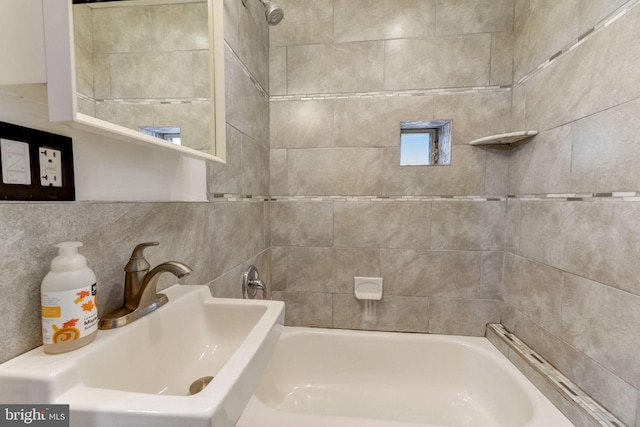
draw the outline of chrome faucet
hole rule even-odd
[[[256,296],[258,290],[260,290],[262,294],[262,299],[267,299],[267,287],[265,283],[259,278],[259,273],[257,268],[253,264],[243,273],[242,284],[243,299],[254,299]]]
[[[171,273],[178,278],[188,275],[192,270],[188,265],[179,262],[171,261],[162,263],[150,270],[150,265],[144,257],[144,249],[150,246],[158,246],[159,242],[147,242],[136,245],[129,261],[125,267],[125,286],[123,306],[103,316],[99,322],[99,329],[111,329],[123,326],[136,320],[155,310],[168,302],[168,297],[164,294],[158,294],[156,288],[160,275],[165,272]]]

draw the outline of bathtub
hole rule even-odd
[[[572,425],[486,338],[417,334],[286,327],[261,382],[236,426],[241,427],[534,427],[568,427]]]

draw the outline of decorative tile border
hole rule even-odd
[[[508,346],[510,351],[513,351],[524,359],[531,367],[545,378],[564,398],[573,403],[593,418],[598,423],[603,426],[610,427],[623,427],[626,425],[594,400],[579,387],[559,371],[538,353],[533,350],[516,336],[510,332],[501,324],[488,324],[486,328],[495,332],[500,339]]]
[[[253,75],[230,45],[229,45],[225,39],[224,43],[225,49],[229,52],[231,56],[245,74],[256,88],[265,98],[269,99],[269,95],[267,91]]]
[[[345,92],[337,93],[296,94],[294,95],[274,95],[269,98],[270,102],[295,101],[325,100],[340,99],[384,98],[395,97],[432,96],[466,93],[495,92],[510,91],[512,86],[480,86],[476,87],[440,88],[414,90],[394,91],[377,91],[349,93]]]
[[[495,202],[510,200],[533,201],[578,202],[640,202],[640,192],[612,192],[610,193],[574,193],[500,196],[488,195],[449,195],[383,196],[353,196],[343,195],[313,196],[298,195],[294,196],[278,195],[256,195],[221,193],[213,193],[210,201],[284,201],[288,202],[305,201],[365,202],[374,202],[389,201],[400,202],[423,201],[462,201]]]
[[[538,73],[552,64],[560,58],[580,45],[595,34],[607,27],[622,17],[640,3],[640,0],[629,0],[629,1],[610,14],[593,27],[586,31],[550,57],[536,68],[519,79],[513,86],[513,88],[519,87],[529,80]]]

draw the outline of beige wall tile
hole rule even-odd
[[[193,76],[194,96],[197,98],[211,98],[210,86],[211,76],[209,65],[209,51],[207,50],[193,51]]]
[[[435,119],[452,119],[452,144],[466,145],[472,140],[482,137],[509,132],[509,116],[511,105],[510,91],[499,91],[497,92],[480,92],[476,93],[443,95],[435,97],[435,109],[434,113]]]
[[[489,81],[491,41],[491,34],[475,34],[471,35],[457,35],[416,39],[401,39],[385,41],[384,90],[393,90],[450,87],[487,85]],[[450,52],[457,52],[451,56]]]
[[[603,110],[635,99],[640,98],[640,86],[636,84],[637,75],[634,71],[640,51],[640,46],[637,42],[637,30],[640,17],[640,9],[634,8],[612,25],[605,28],[532,78],[527,84],[526,107],[526,125],[539,130],[547,129],[576,120]]]
[[[384,280],[385,294],[390,295],[417,296],[431,297],[435,296],[444,297],[473,298],[479,295],[481,280],[482,256],[480,252],[472,251],[436,251],[388,249],[382,249],[381,254],[381,270]]]
[[[500,251],[484,251],[482,254],[482,279],[480,295],[482,299],[488,299],[501,300],[504,293],[503,278],[504,256],[504,252]]]
[[[628,248],[634,248],[640,237],[640,204],[631,202],[591,203],[569,202],[522,202],[521,207],[520,240],[520,253],[524,256],[566,271],[636,294],[640,294],[640,266],[636,261],[636,253]]]
[[[286,47],[271,47],[269,51],[269,95],[283,95],[287,94],[287,52]]]
[[[486,323],[499,323],[501,316],[501,302],[493,300],[473,300],[442,298],[430,298],[429,303],[429,332],[432,333],[456,335],[475,336],[481,337],[485,335]]]
[[[320,149],[304,149],[288,150],[288,189],[290,195],[377,195],[380,191],[381,170],[382,162],[382,150],[374,148],[346,148]]]
[[[514,35],[512,31],[505,31],[501,32],[492,33],[491,64],[490,85],[511,85],[513,81],[513,68],[514,46]]]
[[[337,287],[341,293],[354,293],[354,276],[367,277],[381,277],[380,260],[380,251],[377,249],[363,248],[333,248],[334,260],[334,264],[333,268],[335,272],[336,282]]]
[[[95,53],[132,52],[144,52],[153,46],[151,31],[152,26],[149,7],[111,7],[92,10],[93,22],[93,38]]]
[[[271,215],[272,245],[277,246],[333,246],[333,202],[291,202],[279,201],[271,204]]]
[[[517,131],[528,130],[526,127],[526,88],[523,86],[517,86],[511,89],[512,96],[511,117],[511,131]]]
[[[302,326],[321,327],[328,328],[332,327],[332,304],[332,294],[326,293],[298,292],[284,292],[278,291],[273,293],[273,300],[285,301],[285,326]]]
[[[400,152],[399,147],[383,148],[383,168],[382,191],[383,195],[462,195],[483,194],[485,189],[485,174],[486,156],[485,151],[470,146],[452,145],[451,166],[400,166]]]
[[[208,29],[208,6],[206,2],[198,3],[154,5],[149,7],[150,36],[153,47],[149,46],[149,50],[173,51],[200,50],[209,48]]]
[[[428,121],[433,120],[434,98],[429,96],[413,97],[364,98],[360,99],[340,99],[335,101],[335,135],[334,140],[335,146],[353,147],[358,146],[378,147],[389,146],[399,146],[401,121]]]
[[[512,29],[513,23],[513,16],[514,0],[500,0],[479,2],[474,0],[436,0],[437,14],[437,35],[449,34],[482,33],[504,31],[508,31]]]
[[[269,190],[269,150],[255,141],[248,137],[243,135],[242,142],[241,167],[242,173],[242,185],[243,193],[251,195],[267,195]]]
[[[508,184],[509,163],[511,155],[511,151],[491,148],[477,148],[485,151],[486,155],[485,178],[485,183],[484,194],[486,195],[505,196],[509,191]]]
[[[385,56],[384,42],[372,41],[374,42],[357,42],[328,45],[324,44],[293,46],[287,47],[287,58],[288,94],[297,94],[373,91],[381,90],[383,86]]]
[[[240,203],[226,202],[213,203],[209,211],[209,217],[210,229],[207,235],[212,249],[208,262],[212,271],[212,277],[217,277],[250,257],[266,248],[263,229],[263,202]]]
[[[558,333],[561,327],[561,302],[563,286],[563,273],[559,270],[510,253],[505,253],[504,280],[504,292],[503,299],[506,304],[525,314],[529,318],[536,319],[540,324],[551,332]]]
[[[526,4],[522,5],[523,9],[516,15],[526,16],[525,20],[521,18],[515,20],[521,27],[516,26],[514,57],[514,81],[518,80],[523,76],[537,67],[570,42],[578,37],[579,0],[567,0],[560,2],[553,0],[535,0],[528,2],[528,9]]]
[[[111,83],[109,59],[109,54],[93,54],[93,67],[94,93],[95,99],[111,99]]]
[[[226,164],[215,162],[209,162],[207,166],[208,176],[208,186],[209,200],[216,193],[225,193],[238,194],[242,192],[241,155],[243,135],[236,129],[226,124],[225,135],[226,133]]]
[[[517,254],[519,253],[520,211],[521,201],[510,197],[507,201],[506,216],[506,227],[505,250]]]
[[[333,147],[334,100],[302,101],[282,101],[270,103],[270,148],[308,148]]]
[[[578,121],[571,124],[573,146],[570,171],[571,175],[571,192],[605,192],[631,190],[637,189],[640,176],[637,166],[640,161],[640,148],[637,143],[637,136],[640,131],[640,124],[637,119],[640,114],[640,100],[636,100],[602,112]]]
[[[153,105],[125,104],[111,104],[98,102],[95,107],[96,118],[120,125],[130,129],[138,130],[140,126],[152,125],[153,121]]]
[[[593,27],[608,15],[624,4],[627,0],[580,0],[579,6],[580,10],[579,21],[579,29],[580,35]]]
[[[496,250],[503,250],[505,241],[504,224],[506,213],[506,203],[496,201],[486,202],[464,201],[434,201],[432,205],[431,218],[431,247],[439,249]]]
[[[268,147],[269,125],[269,101],[253,83],[229,52],[225,52],[225,98],[226,122],[233,126],[237,129]]]
[[[333,294],[334,313],[333,328],[412,332],[428,332],[428,298],[408,297],[385,295],[382,300],[373,302],[368,317],[364,301],[358,300],[351,294]]]
[[[93,64],[93,29],[91,9],[86,5],[73,5],[73,21],[75,54],[76,86],[76,90],[84,95],[95,99],[94,91]]]
[[[286,195],[288,191],[287,155],[287,149],[275,149],[270,151],[270,195]]]
[[[398,248],[429,248],[430,208],[431,202],[414,201],[402,203],[402,202],[381,201],[379,202],[335,202],[334,235],[334,245],[338,247]]]
[[[525,194],[566,193],[570,191],[572,146],[572,130],[570,125],[542,132],[534,138],[524,142],[512,150],[509,166],[508,182],[510,194]]]
[[[335,267],[335,255],[332,248],[324,247],[289,247],[287,250],[287,291],[308,292],[338,292],[334,269]]]
[[[302,2],[294,0],[279,0],[278,4],[281,5],[285,12],[285,19],[278,25],[270,28],[270,46],[280,46],[325,43],[333,43],[333,0],[320,0],[309,2]]]
[[[273,246],[271,249],[272,282],[272,291],[287,291],[287,270],[288,268],[287,247]]]
[[[239,15],[238,7],[242,4],[234,0],[223,0],[223,23],[224,39],[234,51],[238,51],[238,47],[239,43],[238,38],[239,37],[238,30],[239,23],[238,22],[238,13]]]
[[[547,360],[571,379],[586,392],[612,412],[628,425],[632,425],[637,406],[637,397],[638,391],[623,380],[593,360],[528,319],[519,325],[518,329],[513,332],[537,352],[544,355]]]
[[[576,276],[566,274],[562,300],[562,338],[577,349],[601,364],[636,388],[640,386],[640,367],[637,362],[637,355],[640,350],[640,336],[637,332],[637,326],[640,319],[640,297]]]
[[[269,86],[269,62],[268,25],[265,19],[264,13],[264,9],[261,4],[255,2],[247,3],[247,7],[243,7],[239,5],[239,38],[238,55],[247,68],[263,88],[267,90]]]
[[[190,104],[153,104],[153,126],[176,126],[180,127],[182,145],[191,148],[201,150],[211,150],[211,145],[212,137],[210,125],[211,121],[211,109],[210,104],[204,104],[194,103]]]
[[[435,1],[429,0],[335,0],[333,5],[334,11],[334,36],[336,42],[406,38],[423,37],[435,34],[435,22],[436,14]]]
[[[182,98],[194,96],[193,83],[193,65],[191,52],[177,52],[157,53],[123,53],[110,55],[111,97],[124,99],[131,98]],[[144,79],[139,78],[144,75]]]

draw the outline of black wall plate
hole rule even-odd
[[[0,200],[47,201],[75,201],[75,187],[73,165],[72,138],[67,137],[11,124],[0,121],[0,139],[20,142],[28,144],[31,183],[27,185],[23,184],[5,183],[4,174],[0,179]],[[46,149],[54,149],[56,157],[60,152],[61,166],[60,176],[63,186],[43,185],[40,178],[48,173],[41,167],[40,152]],[[0,155],[0,168],[3,160]]]

